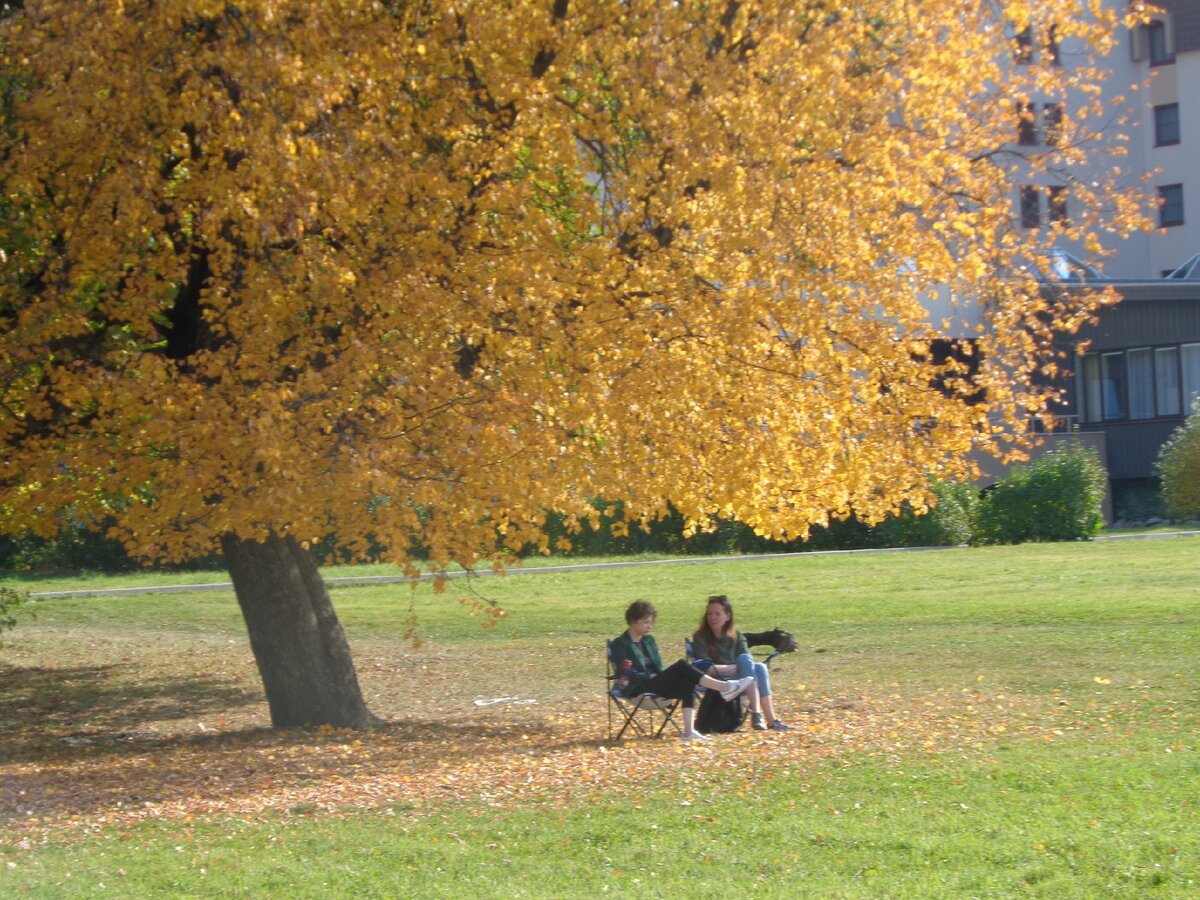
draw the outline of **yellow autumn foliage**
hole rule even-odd
[[[51,528],[56,510],[117,517],[117,532],[135,554],[172,561],[213,550],[222,536],[315,538],[334,533],[355,552],[377,540],[404,562],[415,538],[435,564],[476,562],[495,548],[497,522],[509,548],[539,539],[545,509],[585,515],[587,496],[623,499],[633,518],[658,514],[668,500],[695,524],[718,512],[743,518],[765,534],[794,536],[850,508],[873,520],[910,498],[922,504],[929,475],[964,475],[968,449],[1014,438],[1044,399],[1032,380],[1055,328],[1084,321],[1100,297],[1063,297],[1048,309],[1029,273],[1054,236],[1014,223],[1014,177],[1084,160],[1097,112],[1079,88],[1095,79],[1088,48],[1104,49],[1116,24],[1082,0],[980,3],[975,0],[863,0],[857,3],[468,0],[387,3],[359,0],[30,1],[0,22],[7,102],[1,151],[0,529]],[[925,308],[939,288],[985,314],[973,382],[923,351],[939,332]],[[1072,184],[1069,238],[1091,243],[1136,224],[1136,207],[1102,179]],[[1071,97],[1060,148],[1017,154],[1012,99],[1038,92]],[[1011,66],[1014,24],[1073,43],[1072,66]]]

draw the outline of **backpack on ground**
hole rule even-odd
[[[744,699],[741,695],[732,701],[725,701],[717,690],[705,690],[698,710],[695,724],[696,730],[704,734],[715,733],[727,733],[737,731],[741,724],[745,714]]]

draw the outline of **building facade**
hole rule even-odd
[[[1101,275],[1081,265],[1072,267],[1066,282],[1047,283],[1047,292],[1080,289],[1084,283],[1112,285],[1123,300],[1101,312],[1097,322],[1061,342],[1074,364],[1059,386],[1064,389],[1065,403],[1058,411],[1060,426],[1089,435],[1100,447],[1109,472],[1114,518],[1143,519],[1157,496],[1154,465],[1162,445],[1200,398],[1200,0],[1155,0],[1161,10],[1152,21],[1122,34],[1122,44],[1106,62],[1112,73],[1103,87],[1110,99],[1124,97],[1125,121],[1115,127],[1112,137],[1126,142],[1129,186],[1143,185],[1155,205],[1156,230],[1137,234],[1114,245]],[[1048,190],[1044,191],[1039,216],[1054,215]],[[1037,226],[1031,208],[1029,225]]]

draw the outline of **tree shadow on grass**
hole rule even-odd
[[[262,702],[261,694],[216,678],[200,676],[147,678],[140,676],[133,665],[112,665],[52,667],[0,667],[0,762],[44,755],[50,745],[78,746],[129,739],[153,724],[202,717],[216,717],[235,709]]]
[[[142,738],[136,735],[125,742],[99,736],[88,744],[60,743],[50,751],[43,742],[41,757],[8,767],[0,785],[0,819],[34,817],[43,822],[153,818],[224,812],[277,811],[314,805],[378,806],[389,798],[403,804],[474,797],[480,788],[514,767],[596,745],[592,735],[571,734],[547,725],[505,723],[431,722],[405,720],[361,732],[327,729],[286,730],[257,729],[217,734]]]
[[[146,817],[173,817],[229,811],[282,811],[330,805],[373,806],[392,796],[400,803],[421,804],[474,796],[512,768],[526,766],[545,755],[565,756],[596,744],[594,728],[552,725],[524,716],[480,718],[470,713],[449,719],[431,707],[428,718],[402,718],[361,733],[327,728],[284,730],[257,728],[194,733],[197,721],[223,722],[225,714],[261,719],[262,693],[213,676],[145,676],[134,664],[39,667],[0,666],[0,819],[14,829],[0,844],[11,843],[25,822],[75,827],[82,822],[136,821]]]

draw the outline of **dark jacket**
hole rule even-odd
[[[715,657],[710,657],[710,650],[708,646],[703,640],[699,631],[694,634],[692,641],[692,651],[696,659],[711,658],[713,663],[723,665],[736,664],[738,656],[749,652],[748,644],[746,638],[740,631],[731,636],[725,636],[719,639],[717,643]]]
[[[626,696],[636,696],[645,692],[647,684],[653,676],[662,671],[662,664],[655,639],[650,635],[644,636],[640,642],[634,642],[627,631],[612,641],[611,652],[615,672],[619,677],[623,660],[629,660],[633,666],[629,685],[622,693]]]

